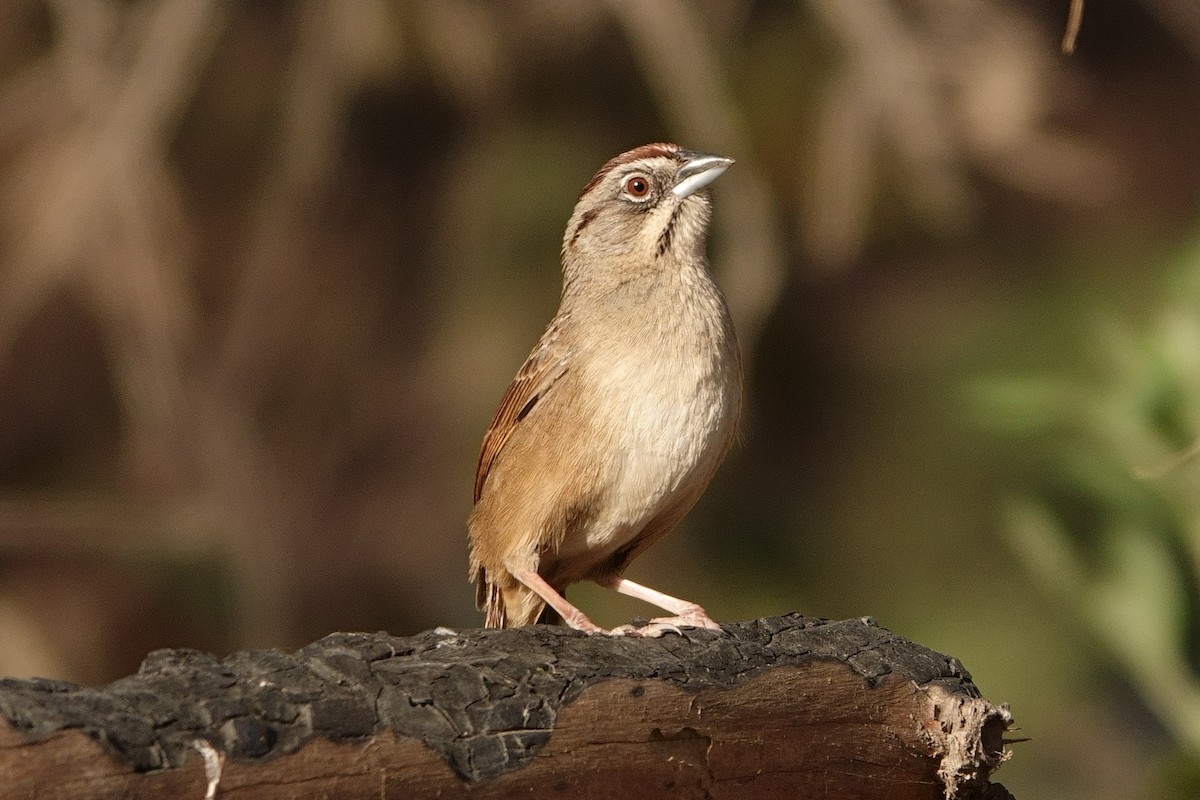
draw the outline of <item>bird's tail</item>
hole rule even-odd
[[[561,617],[534,592],[524,585],[516,581],[504,586],[488,577],[485,570],[481,568],[476,571],[476,606],[485,612],[485,626],[489,628],[513,628],[536,623],[555,624],[561,622]]]

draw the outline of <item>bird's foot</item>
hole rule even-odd
[[[659,638],[668,633],[672,633],[682,636],[682,630],[675,624],[658,620],[654,620],[640,626],[629,624],[619,626],[606,633],[612,636],[625,636],[635,638]]]
[[[684,627],[702,628],[721,631],[720,625],[709,617],[704,610],[697,606],[693,611],[676,616],[651,619],[648,623],[640,627],[630,624],[620,626],[609,631],[609,635],[620,635],[647,638],[658,638],[668,633],[672,633],[682,636]]]

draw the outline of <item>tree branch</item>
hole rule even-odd
[[[511,797],[519,796],[602,797],[1011,798],[987,777],[1009,754],[1002,736],[1012,716],[984,700],[958,661],[904,640],[867,619],[829,622],[788,615],[654,639],[586,637],[563,628],[539,626],[506,631],[439,629],[406,639],[382,634],[334,634],[295,653],[250,650],[223,659],[186,649],[158,651],[148,656],[138,674],[95,689],[46,680],[0,681],[0,766],[6,798],[218,797],[222,798]]]

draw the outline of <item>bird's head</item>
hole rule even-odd
[[[585,187],[568,224],[563,241],[563,264],[568,282],[593,276],[596,269],[613,269],[637,272],[659,268],[660,263],[681,262],[703,255],[711,205],[706,188],[733,163],[733,159],[681,149],[677,144],[648,144],[616,156],[604,165]]]

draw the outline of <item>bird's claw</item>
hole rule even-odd
[[[637,626],[630,624],[623,625],[608,631],[608,635],[619,636],[630,636],[644,638],[659,638],[668,633],[684,636],[682,628],[687,627],[714,630],[721,630],[720,625],[709,617],[705,612],[701,611],[673,617],[656,618],[641,626]]]
[[[680,627],[667,620],[652,620],[641,627],[631,624],[621,625],[608,633],[614,636],[626,636],[638,638],[659,638],[668,633],[673,633],[682,637],[683,633]]]

